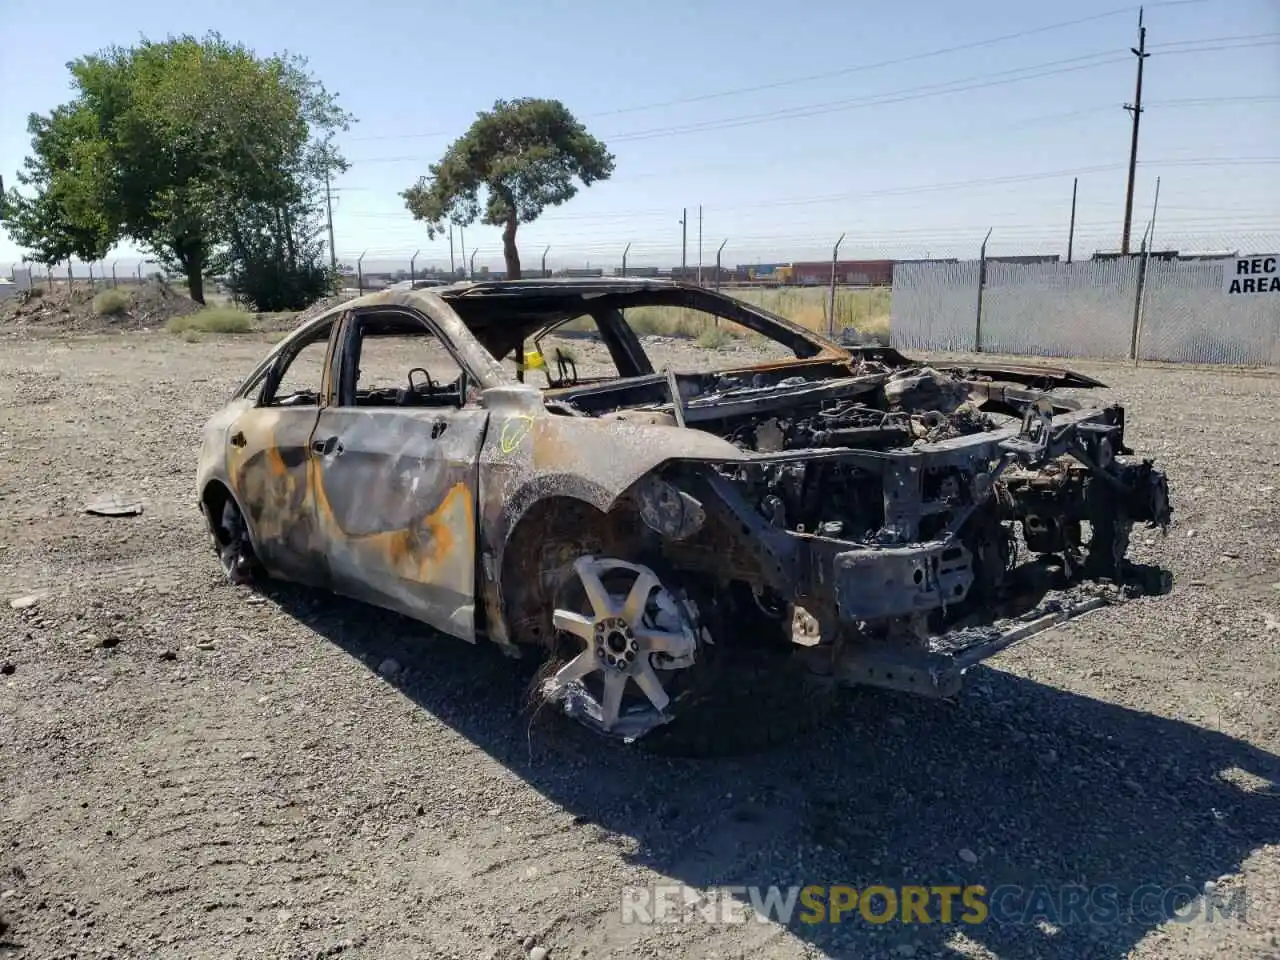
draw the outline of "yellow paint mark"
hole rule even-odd
[[[500,448],[505,455],[512,452],[529,436],[534,424],[533,417],[522,414],[511,417],[503,425],[500,436]]]

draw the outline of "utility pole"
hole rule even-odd
[[[1130,49],[1137,59],[1136,89],[1134,103],[1124,105],[1124,109],[1132,114],[1132,134],[1128,173],[1121,251],[1121,255],[1128,255],[1130,248],[1130,235],[1131,229],[1140,119],[1142,109],[1142,91],[1143,69],[1145,59],[1150,56],[1145,49],[1146,28],[1143,24],[1143,12],[1140,6],[1139,17],[1139,42],[1138,47]]]
[[[450,272],[451,280],[457,280],[456,267],[454,255],[453,228],[453,224],[450,222],[448,234],[449,236],[450,260]]]
[[[1073,251],[1074,229],[1075,225],[1078,177],[1073,179],[1073,188],[1070,219],[1069,236],[1067,256],[1067,264],[1072,262]]]
[[[682,275],[687,265],[687,208],[683,208],[680,224],[682,228],[682,246],[681,265]]]
[[[541,274],[542,278],[547,278],[548,276],[546,265],[546,258],[551,248],[549,244],[544,250],[541,260]]]
[[[467,259],[465,245],[464,228],[459,224],[459,232],[461,256],[464,266],[464,272],[466,268]]]
[[[628,242],[622,254],[622,277],[627,277],[627,259],[631,243],[632,242]]]
[[[420,254],[420,250],[416,250],[410,261],[410,277],[411,285],[416,279],[416,259]]]
[[[702,205],[700,204],[698,208],[698,262],[697,282],[700,287],[703,281],[702,272]]]
[[[331,267],[332,272],[336,274],[337,268],[332,209],[331,182],[331,173],[326,165],[326,194],[327,226],[329,242]]]
[[[473,282],[475,278],[475,258],[478,251],[478,247],[472,251],[470,262],[470,278]]]

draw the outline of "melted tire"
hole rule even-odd
[[[674,705],[674,719],[635,741],[638,747],[653,754],[682,757],[721,757],[748,754],[784,745],[821,727],[838,706],[838,691],[830,680],[815,675],[799,660],[786,651],[755,649],[735,651],[717,649],[688,671],[684,693]]]
[[[229,582],[236,585],[251,585],[265,578],[265,573],[254,553],[243,519],[234,501],[230,501],[218,523],[222,538],[215,537],[215,549],[218,555],[220,564]]]

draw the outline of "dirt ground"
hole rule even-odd
[[[1259,958],[1280,954],[1280,376],[1079,363],[1129,403],[1129,442],[1170,471],[1177,513],[1168,537],[1135,530],[1134,558],[1173,569],[1175,593],[1103,610],[996,657],[953,703],[871,691],[850,693],[824,732],[765,755],[717,761],[667,760],[604,741],[566,721],[530,722],[521,705],[528,674],[486,647],[472,648],[371,609],[283,585],[257,594],[224,582],[196,510],[193,477],[199,427],[268,347],[258,336],[187,342],[160,332],[74,338],[5,337],[0,346],[0,956],[146,958],[744,957]],[[674,882],[695,886],[820,884],[1116,886],[1124,897],[1146,884],[1244,896],[1245,914],[1181,923],[1146,915],[1105,923],[874,923],[854,914],[838,924],[693,922],[659,926],[623,922],[624,888]],[[144,501],[140,517],[85,516],[82,504],[102,491]],[[389,681],[377,669],[390,656],[403,667]],[[691,348],[667,342],[660,350],[688,358]]]

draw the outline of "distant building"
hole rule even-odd
[[[1140,258],[1144,254],[1139,250],[1125,254],[1118,252],[1107,252],[1099,251],[1094,253],[1091,259],[1102,261],[1122,259],[1127,257]],[[1146,255],[1151,259],[1170,261],[1179,259],[1179,252],[1175,250],[1168,250],[1164,251],[1151,251]]]
[[[1020,264],[1051,263],[1057,263],[1062,261],[1060,255],[1013,255],[1011,256],[992,256],[987,258],[987,262],[994,262]]]

